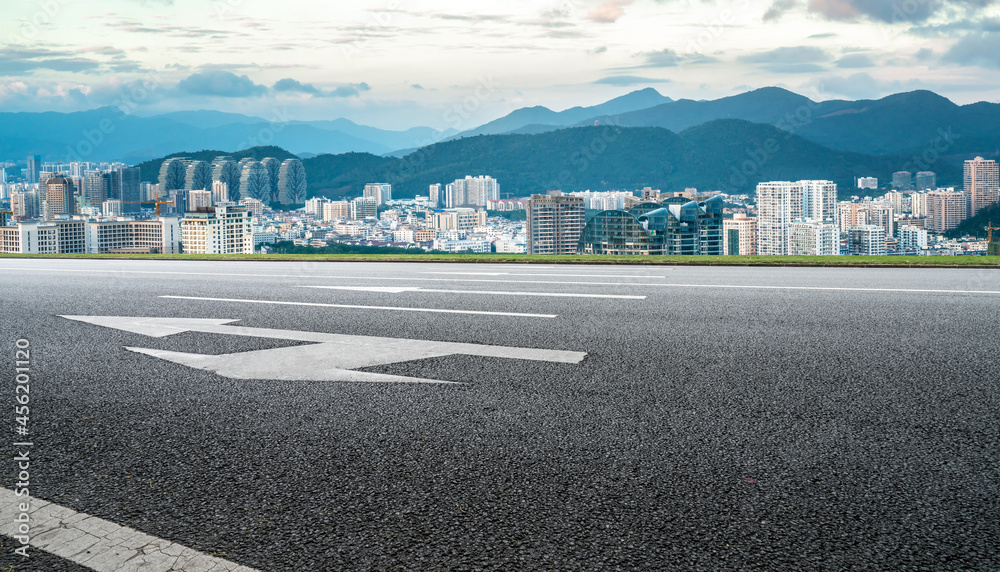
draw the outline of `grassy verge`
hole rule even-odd
[[[342,262],[431,262],[454,263],[526,263],[559,264],[660,265],[807,266],[882,267],[987,267],[1000,269],[1000,256],[747,256],[616,256],[594,255],[552,256],[458,254],[454,255],[343,254],[339,255],[306,254],[236,255],[165,255],[143,254],[66,254],[62,255],[14,254],[0,254],[0,258],[114,259],[119,260],[193,260],[216,261],[319,261]]]

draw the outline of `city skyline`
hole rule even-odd
[[[781,86],[816,100],[876,98],[900,91],[931,89],[960,104],[996,100],[999,32],[1000,6],[991,0],[934,2],[749,0],[712,4],[689,0],[566,0],[544,3],[496,2],[460,7],[438,0],[327,5],[313,1],[276,5],[257,0],[217,0],[211,4],[184,0],[105,0],[85,4],[54,0],[8,7],[9,20],[0,57],[0,111],[74,111],[104,106],[139,92],[134,112],[145,115],[181,110],[208,109],[234,111],[267,118],[279,110],[298,120],[346,118],[383,128],[449,127],[445,114],[449,107],[476,100],[463,128],[471,128],[521,107],[543,105],[556,109],[595,104],[636,89],[653,87],[670,98],[713,99],[765,86]]]

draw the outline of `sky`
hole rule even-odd
[[[876,98],[913,89],[930,89],[960,104],[1000,99],[1000,0],[562,0],[451,2],[439,0],[283,0],[0,0],[0,111],[79,111],[114,104],[140,116],[205,108],[273,119],[313,120],[343,118],[389,130],[421,126],[466,130],[522,107],[541,105],[557,110],[596,103],[648,86],[671,98],[714,99],[766,86],[781,86],[816,100]]]

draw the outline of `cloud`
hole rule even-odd
[[[992,4],[996,0],[816,0],[808,0],[808,10],[831,20],[852,21],[863,19],[895,24],[908,23],[920,23],[937,14],[953,15],[957,13],[975,12]]]
[[[777,20],[786,12],[798,6],[799,2],[798,0],[775,0],[767,11],[763,14],[763,21],[766,22]]]
[[[875,63],[868,54],[858,53],[846,55],[835,62],[835,66],[842,68],[860,68],[875,67]]]
[[[11,47],[0,48],[0,74],[7,75],[31,75],[37,70],[50,70],[59,72],[78,73],[96,73],[102,69],[104,63],[95,59],[77,56],[75,52],[33,48]]]
[[[813,82],[818,91],[827,95],[842,96],[852,100],[863,99],[876,99],[882,96],[882,90],[877,81],[866,73],[858,73],[847,77],[837,76],[829,76],[820,78]]]
[[[588,20],[599,23],[614,23],[625,14],[624,7],[632,3],[632,0],[610,0],[600,4],[588,13],[586,17]]]
[[[975,34],[971,34],[961,38],[944,54],[941,61],[967,66],[976,66],[1000,69],[1000,33],[994,32],[986,32]]]
[[[193,74],[180,81],[177,86],[180,91],[192,95],[197,95],[236,98],[259,97],[267,94],[267,87],[256,84],[245,75],[239,76],[227,71],[217,70],[210,70]]]
[[[714,58],[697,53],[691,54],[681,54],[671,49],[665,49],[657,51],[640,53],[646,62],[636,67],[656,68],[667,67],[674,67],[689,64],[697,64],[712,63],[718,61]]]
[[[363,91],[369,91],[371,88],[367,83],[351,84],[340,86],[330,91],[324,91],[316,87],[312,84],[305,84],[290,78],[286,78],[280,80],[273,85],[273,91],[280,93],[301,93],[310,95],[316,97],[350,97],[357,96]]]
[[[605,77],[593,82],[594,84],[620,86],[631,86],[640,84],[663,83],[670,83],[672,80],[664,79],[660,79],[628,75],[618,75]]]
[[[739,58],[740,62],[750,64],[759,64],[766,70],[775,73],[809,73],[825,71],[824,67],[819,64],[828,62],[832,58],[826,51],[820,48],[811,46],[801,46],[799,47],[784,47],[754,54],[746,55]]]
[[[424,91],[425,89],[422,85],[418,84],[412,84],[410,87],[413,89],[421,91]]]
[[[602,54],[607,52],[608,50],[609,49],[605,46],[600,46],[598,47],[588,51],[589,54],[596,55]]]

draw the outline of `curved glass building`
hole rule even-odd
[[[700,203],[681,197],[673,197],[661,203],[641,203],[629,211],[613,210],[600,212],[591,219],[584,228],[577,251],[583,254],[646,255],[723,255],[722,224],[723,201],[721,197],[714,197]]]

